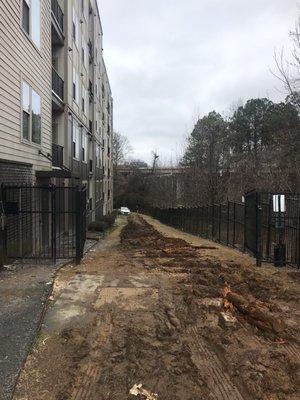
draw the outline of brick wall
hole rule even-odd
[[[34,175],[32,167],[24,164],[11,163],[5,162],[0,162],[0,186],[2,183],[7,184],[28,184],[33,183],[34,179]]]

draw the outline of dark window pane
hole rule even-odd
[[[74,22],[73,23],[72,27],[73,29],[73,38],[75,42],[76,40],[76,26]]]
[[[32,142],[39,144],[41,144],[41,99],[39,95],[33,90],[32,91]]]
[[[33,113],[32,114],[32,140],[34,143],[41,144],[41,115],[40,115]]]
[[[29,140],[29,126],[30,116],[27,112],[23,111],[23,121],[22,134],[24,139]]]
[[[77,100],[76,99],[76,86],[74,82],[73,84],[73,99]]]
[[[29,29],[30,24],[29,11],[29,7],[26,2],[27,1],[23,0],[22,13],[22,26],[25,31],[29,34],[29,33],[30,27]]]

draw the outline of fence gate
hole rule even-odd
[[[262,221],[261,225],[262,229],[261,239],[262,243],[262,258],[268,261],[271,261],[278,265],[283,265],[288,264],[300,268],[300,195],[295,193],[283,193],[279,194],[269,193],[261,193]]]
[[[256,258],[258,266],[259,264],[260,266],[262,257],[261,252],[261,210],[259,197],[259,193],[255,191],[250,191],[245,196],[245,207],[244,230],[244,245],[245,249],[249,251]]]
[[[2,186],[2,197],[6,221],[6,230],[4,247],[7,259],[32,259],[51,260],[54,262],[59,259],[75,259],[79,262],[83,255],[84,247],[86,236],[86,188],[74,187],[58,187],[54,185],[46,186],[5,186]]]

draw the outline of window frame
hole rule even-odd
[[[88,163],[89,147],[88,142],[89,144],[88,136],[87,132],[83,131],[82,134],[82,141],[81,145],[82,153],[82,162],[86,164]]]
[[[20,98],[21,106],[21,122],[20,126],[21,142],[25,144],[34,146],[40,148],[42,147],[42,120],[43,122],[42,113],[42,97],[39,91],[34,88],[29,81],[21,77],[21,83],[20,88],[21,94]],[[33,92],[39,97],[40,117],[40,136],[39,134],[40,142],[33,141],[33,102],[32,97],[33,99]],[[23,86],[24,84],[28,86],[29,92],[29,112],[24,107],[24,90]],[[24,117],[23,113],[25,113],[29,116],[28,125],[28,139],[24,137],[23,131],[24,125]]]
[[[42,1],[40,0],[21,0],[20,3],[20,26],[23,32],[31,43],[36,49],[39,52],[41,52],[42,44]],[[38,32],[39,36],[39,40],[38,43],[34,40],[32,27],[33,25],[32,20],[33,22],[32,12],[33,14],[33,9],[32,2],[34,1],[38,1],[39,3],[39,28]],[[29,32],[24,28],[23,23],[23,19],[24,15],[23,10],[23,4],[26,3],[28,7],[29,13],[29,18],[28,22],[29,26]]]
[[[72,83],[73,85],[72,90],[73,94],[72,92],[73,101],[79,106],[80,106],[80,92],[79,94],[80,88],[79,89],[80,83],[80,81],[79,74],[76,69],[77,68],[73,67],[73,72]],[[74,95],[74,87],[75,89],[75,98]]]
[[[79,36],[79,25],[80,27],[79,21],[79,17],[73,5],[72,25],[72,39],[77,49],[79,49],[80,45]]]
[[[41,145],[41,139],[42,127],[41,123],[42,115],[42,110],[41,97],[39,93],[35,90],[32,87],[31,89],[31,120],[31,142],[37,145]],[[39,120],[40,127],[39,142],[33,140],[33,130],[34,126],[33,119],[33,106],[34,108],[33,101],[34,95],[36,95],[39,99],[39,114],[36,115],[39,115],[40,121]]]
[[[96,150],[96,167],[99,168],[100,168],[101,164],[101,147],[98,143],[97,145]]]
[[[72,130],[72,158],[78,161],[80,161],[80,129],[79,124],[75,121],[73,119]],[[75,143],[75,148],[74,146]]]

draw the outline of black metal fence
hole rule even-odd
[[[79,262],[83,255],[86,233],[86,189],[78,187],[58,187],[54,185],[47,186],[2,186],[2,200],[5,218],[4,252],[7,259],[30,259],[51,260],[55,262],[59,259],[75,259]]]
[[[200,207],[165,209],[146,207],[145,212],[164,223],[192,234],[200,236],[252,254],[257,260],[258,265],[262,261],[277,262],[282,265],[287,264],[300,268],[300,195],[294,194],[285,194],[285,211],[279,212],[274,210],[274,198],[272,193],[249,192],[245,197],[245,203],[229,202]],[[278,254],[278,247],[282,250]]]

